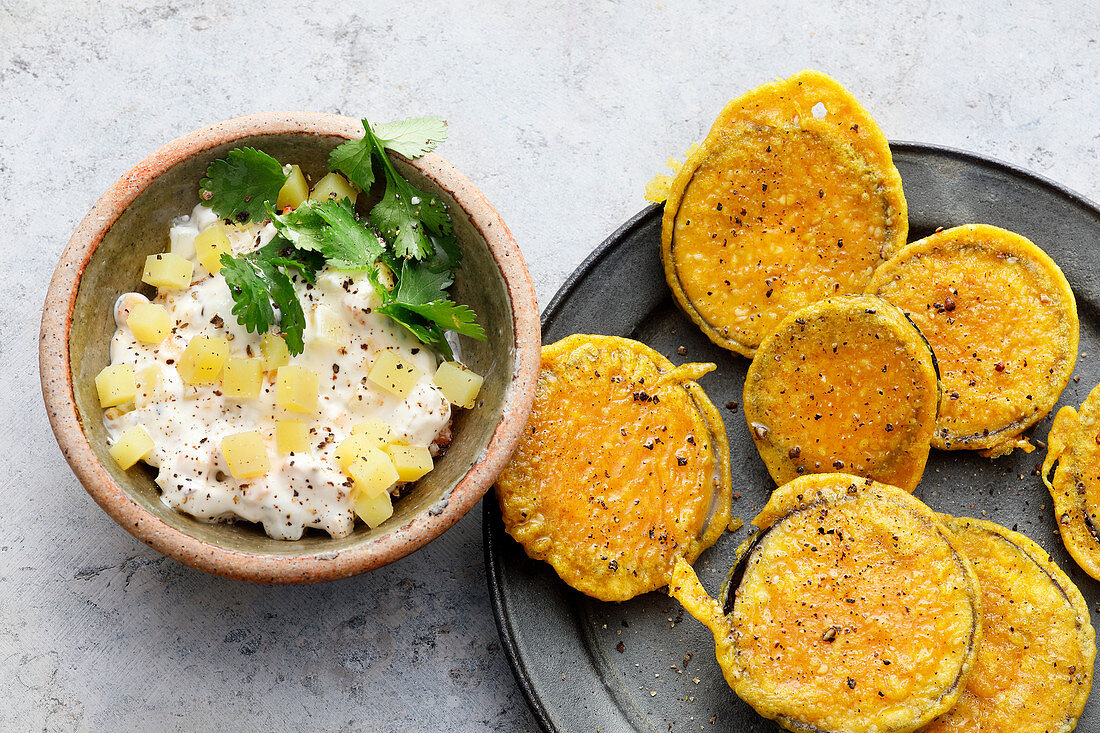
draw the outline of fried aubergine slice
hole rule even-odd
[[[663,215],[662,258],[666,276],[677,303],[714,343],[752,358],[760,342],[789,313],[828,296],[862,292],[873,271],[906,242],[908,231],[907,205],[886,139],[866,110],[836,81],[816,71],[804,71],[785,80],[765,84],[726,104],[700,147],[693,151],[671,184]]]
[[[778,486],[800,475],[843,471],[913,491],[921,479],[929,452],[939,401],[937,374],[931,349],[918,331],[899,309],[878,297],[850,296],[822,300],[790,315],[762,343],[748,371],[744,388],[744,413],[760,455]]]
[[[1009,453],[1015,448],[1034,449],[1021,433],[1049,412],[1069,380],[1077,358],[1079,323],[1074,295],[1064,275],[1051,258],[1029,240],[1010,231],[987,225],[966,225],[938,232],[905,247],[875,273],[866,291],[898,305],[913,320],[930,343],[939,365],[942,393],[938,421],[932,444],[935,448],[984,450],[992,457]]]
[[[845,474],[803,476],[779,488],[754,521],[761,531],[743,545],[724,591],[724,603],[709,598],[689,565],[678,563],[669,592],[714,634],[718,661],[732,690],[760,714],[790,730],[811,733],[909,733],[955,706],[970,675],[981,636],[981,597],[973,567],[956,548],[950,532],[927,506],[901,489]]]
[[[1082,569],[1095,579],[1100,580],[1100,384],[1091,391],[1078,411],[1069,406],[1062,407],[1056,415],[1047,439],[1048,447],[1042,470],[1043,479],[1053,499],[1055,517],[1066,549]]]
[[[724,425],[717,411],[694,380],[715,368],[714,364],[687,364],[676,367],[664,356],[637,341],[617,337],[573,335],[543,349],[534,407],[520,444],[496,484],[506,529],[533,558],[548,561],[567,584],[599,600],[622,600],[667,585],[677,557],[693,562],[701,551],[714,543],[729,521],[731,491],[728,446]]]
[[[954,536],[956,546],[973,565],[982,591],[983,635],[973,672],[955,708],[924,729],[925,733],[974,733],[994,731],[1021,733],[1065,733],[1074,729],[1090,693],[1095,654],[1095,635],[1085,601],[1078,589],[1041,548],[1027,537],[988,521],[940,516]]]

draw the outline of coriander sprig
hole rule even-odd
[[[277,160],[267,154],[253,148],[244,147],[231,150],[225,159],[218,159],[209,164],[205,177],[200,182],[200,197],[204,205],[211,207],[219,217],[241,223],[251,220],[261,220],[266,213],[267,202],[275,203],[280,190],[287,180],[287,175]]]
[[[446,122],[436,117],[421,117],[370,126],[364,118],[364,138],[343,143],[333,150],[329,158],[329,168],[343,173],[346,177],[365,191],[370,189],[375,179],[373,163],[379,145],[409,158],[417,158],[435,149],[438,144],[446,139]]]
[[[449,214],[441,201],[420,191],[398,173],[386,153],[387,149],[413,159],[435,148],[446,136],[446,123],[437,118],[425,117],[372,126],[364,119],[364,138],[341,143],[329,157],[329,169],[340,172],[366,192],[375,182],[375,165],[382,167],[386,191],[367,216],[376,233],[356,216],[351,200],[305,201],[295,209],[279,212],[273,208],[287,175],[276,159],[253,148],[234,149],[224,159],[212,162],[200,184],[202,201],[223,218],[240,222],[270,218],[279,235],[263,248],[234,257],[222,255],[223,272],[234,301],[232,312],[249,332],[264,333],[278,326],[292,354],[304,350],[304,314],[292,282],[293,276],[312,281],[322,267],[366,272],[382,303],[378,310],[448,358],[454,357],[444,335],[448,329],[484,341],[485,333],[472,310],[451,300],[447,292],[462,255],[455,241]]]
[[[429,117],[389,125],[405,124],[405,128],[384,133],[396,136],[392,139],[384,138],[374,132],[364,119],[364,138],[340,144],[332,153],[329,160],[330,167],[343,173],[363,190],[369,190],[374,181],[373,167],[363,162],[366,157],[381,162],[386,182],[383,198],[369,213],[370,222],[394,248],[397,256],[424,259],[435,251],[429,235],[444,236],[451,234],[450,217],[441,201],[424,193],[400,176],[385,152],[386,148],[414,154],[406,157],[416,157],[434,148],[438,141],[432,134],[445,136],[445,127],[438,130],[425,130],[423,125],[412,125]],[[417,130],[425,141],[418,146],[414,142]]]
[[[279,310],[278,323],[283,331],[288,349],[292,354],[300,354],[304,348],[303,338],[305,322],[304,312],[288,273],[292,269],[312,277],[314,273],[304,261],[282,256],[275,241],[260,249],[235,257],[225,253],[221,258],[223,275],[234,299],[232,312],[249,332],[265,333],[277,324],[274,308]]]
[[[340,270],[359,271],[370,268],[386,251],[384,243],[372,232],[361,224],[356,217],[350,200],[344,199],[338,202],[333,200],[319,202],[305,201],[297,209],[281,215],[271,210],[267,213],[281,235],[297,249],[316,252],[322,255],[330,266]]]
[[[449,270],[433,271],[425,265],[406,260],[397,274],[397,285],[390,291],[383,291],[383,303],[379,310],[393,319],[424,343],[431,346],[450,359],[453,355],[445,337],[445,331],[450,330],[480,340],[486,339],[484,329],[475,322],[476,315],[468,306],[456,304],[448,296],[446,289],[453,283],[453,276]]]

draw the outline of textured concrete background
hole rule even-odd
[[[644,203],[641,189],[667,158],[701,137],[725,101],[751,86],[810,66],[832,73],[865,103],[889,137],[969,148],[1034,170],[1100,200],[1100,4],[1090,3],[890,2],[875,10],[860,2],[775,2],[735,13],[727,2],[328,3],[262,2],[77,2],[0,0],[0,288],[0,439],[8,448],[0,476],[0,730],[86,730],[529,730],[534,725],[500,648],[485,587],[479,510],[416,555],[367,576],[314,587],[268,588],[221,580],[167,560],[119,529],[84,493],[57,449],[40,401],[36,357],[39,312],[54,263],[77,222],[100,194],[139,158],[185,131],[243,113],[287,109],[331,111],[380,120],[435,112],[449,118],[452,136],[441,151],[481,187],[509,223],[527,258],[542,304],[593,247]]]

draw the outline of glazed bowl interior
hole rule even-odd
[[[116,327],[113,317],[114,302],[122,293],[137,290],[153,296],[154,291],[140,282],[145,256],[169,249],[168,232],[173,218],[189,213],[198,200],[198,185],[208,164],[236,147],[249,146],[265,151],[283,163],[297,163],[314,182],[327,172],[327,156],[345,137],[296,131],[240,137],[185,157],[152,179],[107,229],[86,263],[73,302],[68,338],[73,396],[77,418],[100,468],[139,508],[164,525],[214,550],[218,562],[194,564],[186,553],[177,553],[177,558],[225,576],[289,583],[349,575],[391,561],[431,539],[458,518],[450,505],[456,485],[486,457],[500,425],[518,417],[521,429],[531,402],[521,393],[533,390],[533,379],[516,379],[523,370],[517,363],[515,309],[508,283],[483,234],[486,221],[470,215],[453,195],[412,163],[395,159],[399,171],[416,186],[447,203],[464,257],[451,290],[453,299],[474,309],[489,338],[484,342],[462,337],[459,351],[462,361],[485,378],[475,409],[455,411],[452,445],[431,471],[394,505],[394,516],[373,531],[360,523],[350,536],[337,540],[311,529],[298,541],[271,540],[259,525],[242,522],[209,524],[164,505],[154,480],[155,470],[142,464],[124,472],[108,454],[108,440],[93,379],[110,360],[109,345]],[[359,551],[359,558],[337,572],[278,568],[278,560],[333,558]],[[242,571],[225,552],[252,556],[252,569],[264,567],[263,557],[276,561],[264,571]],[[487,490],[496,473],[472,487],[477,497],[463,496],[459,517]],[[81,475],[90,492],[117,521],[124,522],[101,492]],[[128,530],[159,549],[165,548],[124,523]],[[386,545],[375,557],[363,549],[373,544]],[[529,308],[537,330],[537,312],[532,293]],[[385,543],[387,535],[403,532],[407,536]],[[171,543],[174,532],[156,536]],[[78,476],[82,473],[66,448]],[[533,347],[537,366],[537,332]]]

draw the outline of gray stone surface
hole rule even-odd
[[[813,66],[837,76],[865,103],[889,137],[962,147],[1022,165],[1100,200],[1100,4],[973,2],[882,3],[777,2],[733,13],[726,3],[462,3],[413,1],[398,3],[214,2],[77,2],[0,0],[0,283],[0,438],[8,446],[0,477],[0,730],[531,730],[533,723],[501,650],[486,593],[478,510],[425,550],[368,576],[311,587],[268,588],[222,580],[168,561],[118,528],[84,493],[56,447],[41,404],[37,372],[37,321],[51,270],[72,229],[102,191],[146,153],[185,131],[238,114],[287,108],[332,111],[378,119],[439,112],[451,121],[451,137],[441,151],[481,187],[509,223],[523,249],[543,304],[594,245],[644,204],[640,191],[665,160],[701,137],[726,99],[763,81]]]

